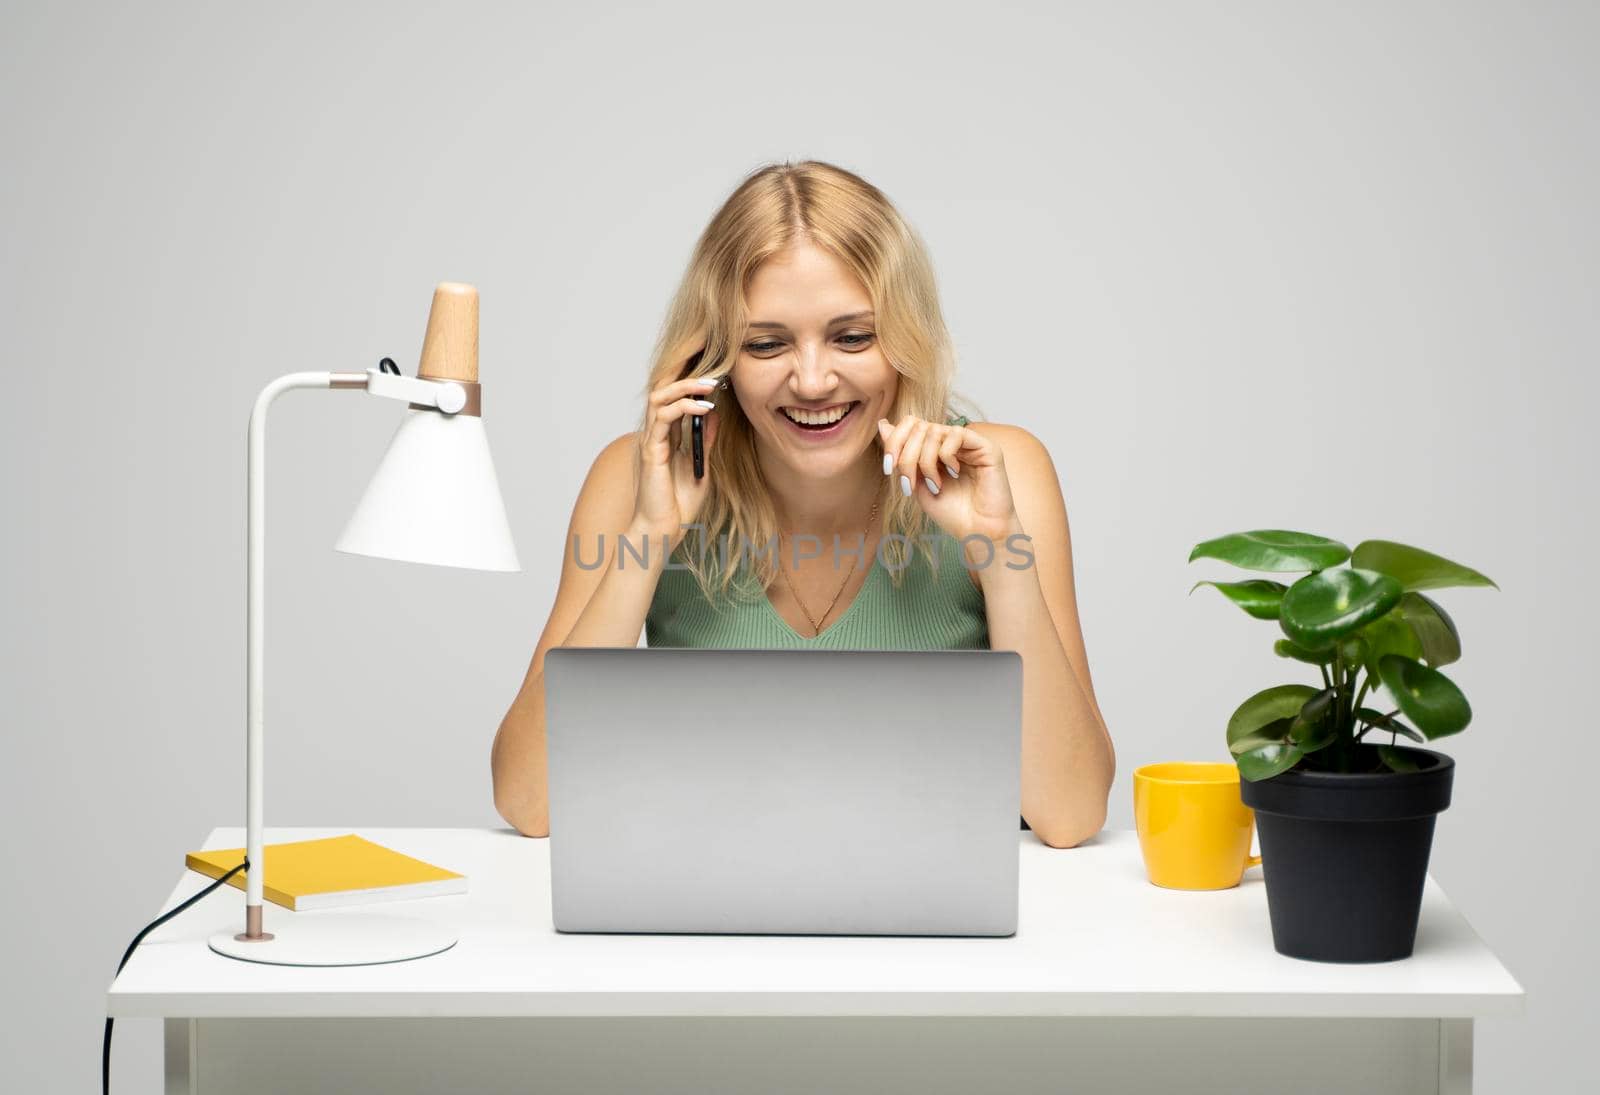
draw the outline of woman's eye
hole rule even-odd
[[[869,333],[848,333],[838,337],[839,341],[851,349],[861,349],[873,341],[874,336]],[[748,352],[759,354],[769,354],[782,349],[784,344],[779,341],[769,340],[746,343],[745,348]]]

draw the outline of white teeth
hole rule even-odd
[[[782,408],[783,413],[792,420],[806,425],[827,425],[836,422],[845,416],[850,409],[851,404],[846,404],[824,412],[815,412],[790,408]]]

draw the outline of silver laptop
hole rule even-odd
[[[1015,651],[753,650],[662,648],[554,648],[544,657],[553,924],[558,931],[1007,936],[1017,931],[1022,663]]]

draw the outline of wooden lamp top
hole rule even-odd
[[[431,307],[418,369],[418,376],[474,384],[478,382],[478,349],[479,319],[478,292],[473,285],[443,281],[436,286]]]

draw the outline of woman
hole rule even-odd
[[[945,414],[954,360],[929,261],[919,238],[879,190],[839,167],[808,161],[764,166],[741,183],[703,232],[656,347],[641,425],[599,453],[575,503],[559,591],[522,687],[499,729],[491,755],[497,810],[526,836],[548,835],[542,659],[551,646],[635,646],[642,625],[650,646],[894,648],[987,648],[1019,651],[1024,663],[1021,799],[1022,823],[1053,848],[1077,845],[1102,827],[1114,765],[1114,751],[1095,699],[1076,612],[1067,517],[1051,458],[1027,430]],[[704,477],[696,480],[686,442],[691,416],[704,418]]]

